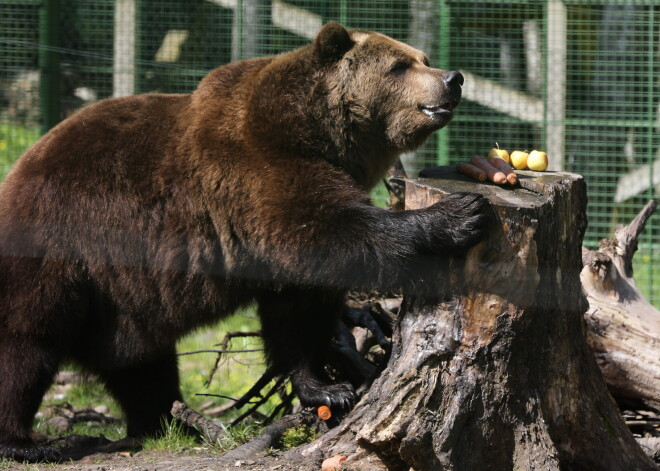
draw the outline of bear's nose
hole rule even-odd
[[[462,86],[464,83],[464,77],[460,72],[456,71],[451,71],[445,75],[443,79],[447,86],[457,86],[455,85]]]

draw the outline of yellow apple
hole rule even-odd
[[[520,170],[526,169],[528,164],[527,164],[529,153],[524,151],[516,150],[510,154],[511,163],[514,168]]]
[[[490,149],[491,150],[487,153],[489,158],[496,157],[500,158],[503,160],[508,163],[510,162],[510,158],[509,153],[508,151],[504,149],[500,149],[499,146],[498,147]]]
[[[533,150],[529,155],[527,161],[527,165],[530,170],[539,171],[544,171],[548,166],[548,158],[546,152],[537,150]]]

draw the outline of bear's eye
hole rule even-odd
[[[396,61],[390,68],[390,73],[397,75],[400,75],[406,72],[410,66],[410,63],[405,61]]]

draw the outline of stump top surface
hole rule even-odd
[[[565,172],[553,172],[515,171],[519,182],[516,186],[508,185],[497,185],[491,182],[480,182],[457,172],[454,166],[439,166],[423,169],[420,173],[420,178],[409,181],[414,186],[427,191],[448,194],[458,192],[470,192],[483,194],[493,203],[500,207],[533,208],[543,204],[546,200],[545,196],[552,192],[555,187],[563,185],[568,181],[581,179],[581,175]]]

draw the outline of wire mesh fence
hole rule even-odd
[[[437,134],[418,151],[403,158],[410,175],[427,165],[454,163],[486,151],[497,143],[510,150],[542,148],[549,153],[552,168],[584,174],[588,184],[590,224],[585,244],[591,246],[610,234],[616,224],[627,223],[656,192],[660,181],[660,3],[656,0],[517,0],[505,1],[399,0],[0,0],[0,177],[4,176],[18,156],[46,130],[84,105],[104,98],[149,92],[189,93],[210,69],[231,61],[283,52],[308,43],[324,22],[337,21],[351,28],[377,30],[425,51],[436,67],[461,70],[466,77],[463,102],[453,124]],[[660,220],[654,215],[644,233],[635,262],[636,279],[650,300],[660,306],[660,263]]]

